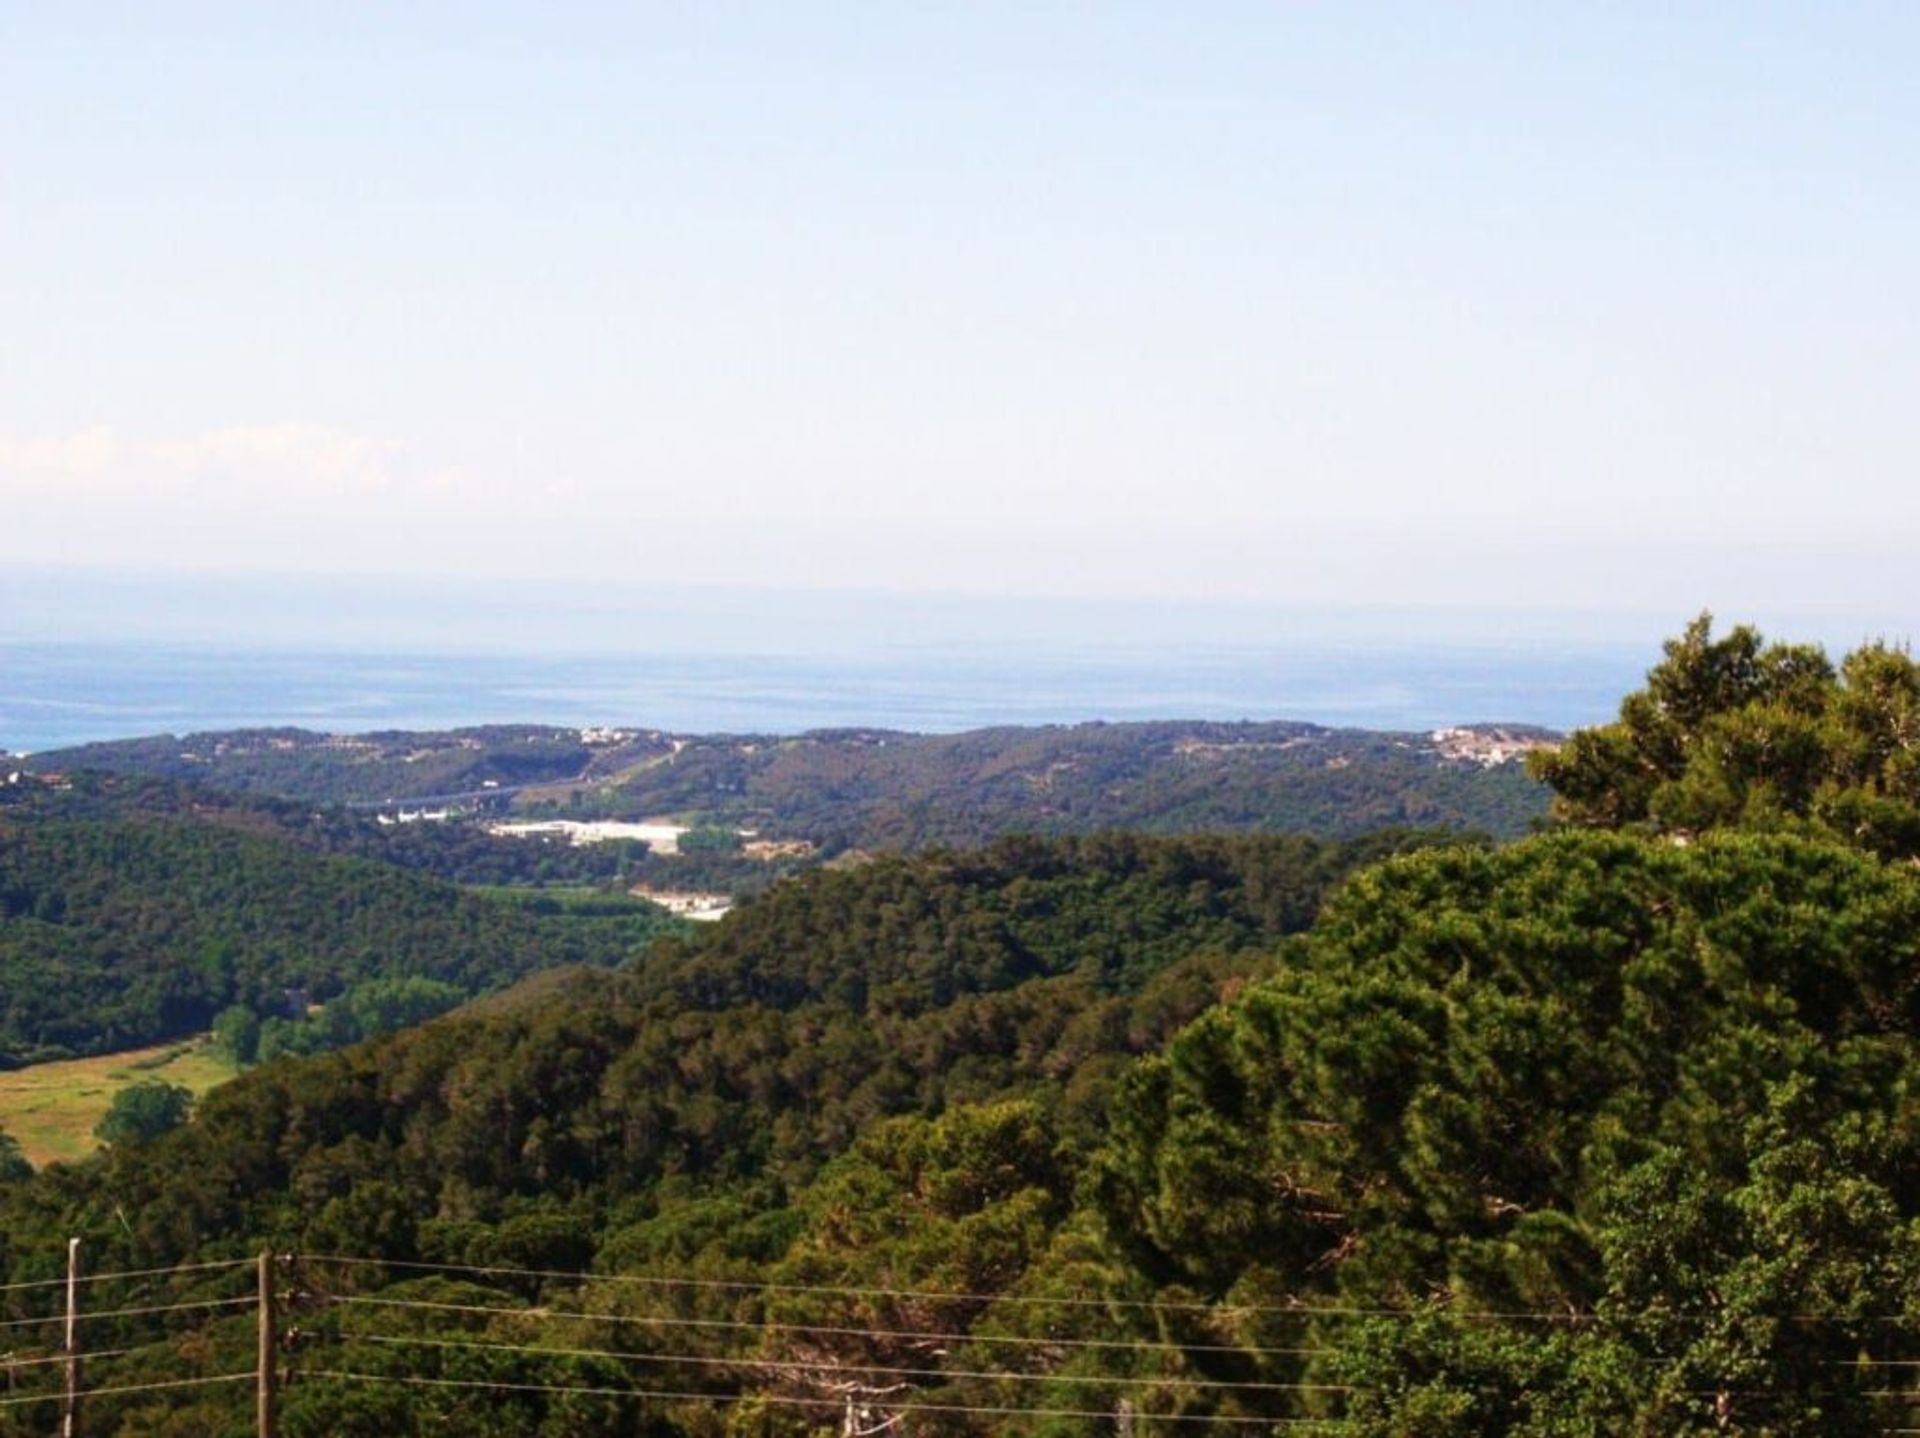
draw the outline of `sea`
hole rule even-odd
[[[95,740],[285,725],[336,733],[516,722],[653,728],[684,733],[788,734],[840,726],[948,733],[992,726],[1159,719],[1302,720],[1331,726],[1413,731],[1477,722],[1523,723],[1563,729],[1607,721],[1657,653],[1643,644],[1519,642],[1405,644],[1361,639],[1282,643],[1049,644],[1041,642],[893,644],[845,653],[715,652],[664,645],[593,652],[444,652],[179,642],[0,640],[0,750],[31,753]]]

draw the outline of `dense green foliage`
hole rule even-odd
[[[149,1142],[175,1129],[185,1122],[192,1105],[192,1092],[186,1088],[156,1080],[144,1080],[129,1085],[116,1093],[107,1112],[95,1127],[95,1137],[108,1146]]]
[[[554,835],[512,836],[491,834],[484,819],[454,818],[442,821],[388,822],[367,811],[255,793],[237,794],[212,790],[193,780],[105,770],[63,772],[59,784],[0,785],[0,815],[16,818],[121,819],[131,817],[189,819],[291,844],[326,855],[367,859],[476,888],[596,887],[610,892],[641,886],[664,890],[714,891],[741,897],[757,894],[813,862],[806,850],[759,857],[743,855],[738,834],[714,829],[694,831],[691,853],[655,854],[643,840],[626,839],[578,845]]]
[[[1556,752],[1536,755],[1533,768],[1555,790],[1555,813],[1574,825],[1628,827],[1684,835],[1721,827],[1769,828],[1794,823],[1889,857],[1920,858],[1920,667],[1905,650],[1871,643],[1846,656],[1837,669],[1818,646],[1766,643],[1756,630],[1742,625],[1716,640],[1704,615],[1665,646],[1665,659],[1649,673],[1647,686],[1623,700],[1617,723],[1580,732]]]
[[[381,823],[370,813],[265,795],[219,792],[190,779],[156,778],[136,773],[85,770],[63,775],[59,786],[36,784],[0,786],[0,816],[15,819],[119,820],[131,818],[166,818],[214,825],[258,838],[282,841],[325,855],[366,859],[471,886],[616,884],[630,877],[639,878],[648,858],[644,842],[573,846],[561,840],[494,836],[481,824],[453,822]]]
[[[1687,849],[1610,835],[1564,835],[1490,853],[1442,852],[1390,863],[1356,881],[1288,967],[1198,1023],[1126,1082],[1096,1188],[1113,1232],[1146,1275],[1232,1307],[1300,1296],[1341,1310],[1289,1325],[1324,1356],[1259,1366],[1279,1376],[1360,1386],[1365,1398],[1341,1406],[1361,1434],[1876,1433],[1889,1416],[1862,1395],[1888,1379],[1849,1368],[1859,1356],[1912,1357],[1900,1320],[1913,1318],[1920,1270],[1920,882],[1848,850],[1785,837],[1710,837]],[[1419,1314],[1355,1323],[1357,1309]]]
[[[367,860],[318,856],[297,846],[194,817],[156,816],[74,820],[0,809],[0,1052],[13,1062],[137,1046],[204,1030],[220,1010],[237,1003],[262,1016],[332,997],[365,980],[411,976],[439,980],[472,995],[557,964],[616,964],[677,923],[636,902],[627,917],[547,918],[466,895],[452,886]]]
[[[1329,886],[1397,841],[1338,846],[1291,838],[1172,841],[1107,837],[1063,842],[1010,841],[982,853],[886,860],[785,885],[708,932],[662,945],[632,972],[566,971],[373,1045],[259,1068],[204,1098],[191,1124],[151,1144],[117,1148],[83,1171],[52,1170],[0,1205],[0,1246],[20,1276],[36,1276],[55,1233],[85,1233],[94,1267],[140,1267],[273,1245],[276,1249],[455,1264],[849,1274],[868,1264],[866,1230],[843,1232],[839,1194],[873,1192],[872,1223],[937,1227],[902,1235],[886,1261],[926,1282],[1014,1283],[1071,1219],[1073,1175],[1104,1139],[1112,1084],[1130,1056],[1151,1051],[1235,984],[1267,968],[1274,944],[1310,921]],[[316,1384],[288,1399],[288,1433],[619,1433],[632,1405],[608,1400],[586,1410],[532,1396],[502,1408],[486,1395],[413,1403]],[[483,1292],[476,1285],[356,1269],[303,1274],[315,1286],[394,1297]],[[355,1339],[343,1351],[356,1366],[419,1360]],[[328,1309],[316,1331],[366,1330],[378,1314]],[[493,1280],[483,1302],[521,1302],[529,1292],[518,1280]],[[215,1428],[220,1398],[171,1406]],[[528,1371],[478,1355],[466,1372]],[[716,1393],[738,1392],[738,1379],[720,1372]],[[555,1280],[549,1296],[584,1303]],[[731,1297],[702,1311],[731,1316]]]
[[[1898,1412],[1872,1395],[1895,1381],[1859,1360],[1918,1358],[1920,1214],[1920,878],[1858,851],[1792,835],[1708,835],[1685,847],[1627,835],[1565,833],[1498,850],[1431,848],[1364,871],[1301,938],[1323,892],[1366,853],[1289,840],[1019,842],[808,876],[623,974],[574,970],[371,1046],[259,1070],[207,1096],[192,1124],[71,1173],[57,1169],[0,1196],[0,1246],[34,1274],[70,1227],[114,1267],[273,1247],[363,1261],[305,1261],[296,1281],[348,1299],[552,1311],[539,1321],[435,1308],[327,1306],[308,1321],[319,1369],[617,1390],[580,1397],[296,1384],[288,1433],[802,1433],[833,1417],[809,1405],[866,1369],[912,1369],[910,1402],[937,1408],[1113,1410],[1122,1395],[1154,1416],[1330,1417],[1358,1435],[1875,1434]],[[716,1400],[640,1408],[617,1391],[648,1384],[610,1354],[648,1345],[713,1361],[672,1381]],[[1099,1432],[1107,1420],[1037,1419],[942,1416],[940,1432]],[[560,1275],[581,1270],[719,1281],[703,1289],[581,1285]],[[232,1410],[210,1397],[168,1407],[210,1425]],[[453,1342],[578,1350],[568,1361]]]
[[[1144,832],[1288,831],[1338,838],[1395,826],[1467,828],[1502,836],[1522,833],[1544,808],[1544,797],[1517,764],[1486,768],[1442,759],[1427,736],[1331,730],[1308,724],[1134,723],[989,729],[952,736],[839,730],[780,740],[693,743],[669,759],[640,768],[600,796],[599,803],[636,814],[699,810],[816,840],[829,847],[910,848],[932,843],[978,844],[1013,830],[1063,834],[1122,829]]]
[[[216,1016],[213,1025],[214,1042],[231,1062],[240,1067],[285,1056],[315,1054],[417,1025],[454,1009],[472,995],[460,986],[416,976],[368,980],[352,987],[303,1018],[291,1018],[278,1014],[262,1016],[243,1005],[231,1005]]]
[[[482,726],[428,736],[390,731],[350,736],[319,735],[300,729],[257,729],[149,737],[87,744],[32,756],[31,765],[42,770],[101,770],[186,780],[236,792],[291,797],[328,804],[417,802],[459,794],[484,794],[488,788],[570,779],[581,772],[592,755],[576,730],[529,726]]]

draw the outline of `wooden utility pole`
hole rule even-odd
[[[258,1438],[277,1438],[277,1395],[275,1385],[275,1366],[277,1342],[277,1326],[273,1277],[273,1258],[270,1251],[263,1251],[258,1258],[257,1436]]]
[[[81,1371],[81,1364],[77,1323],[79,1253],[81,1240],[72,1236],[69,1240],[66,1289],[65,1336],[65,1385],[61,1438],[77,1438]]]

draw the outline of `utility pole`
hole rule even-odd
[[[270,1251],[262,1251],[258,1260],[257,1410],[257,1438],[278,1438],[275,1365],[277,1341],[277,1328],[273,1274],[273,1257]]]
[[[65,1323],[65,1385],[61,1438],[77,1438],[81,1369],[77,1322],[79,1252],[81,1241],[78,1237],[70,1237],[68,1251]]]

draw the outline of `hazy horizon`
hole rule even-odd
[[[1915,627],[1919,369],[1920,97],[1907,74],[1920,23],[1911,7],[1608,6],[794,7],[436,6],[374,11],[213,3],[180,9],[9,7],[0,31],[0,566],[212,577],[278,570],[330,584],[504,580],[708,593],[932,595],[1434,613],[1660,614],[1863,616],[1904,633]]]
[[[153,733],[286,725],[344,731],[516,722],[637,725],[691,732],[790,732],[846,726],[948,731],[997,725],[1132,720],[1302,720],[1339,726],[1419,730],[1470,722],[1528,722],[1562,729],[1606,720],[1691,613],[1259,605],[1241,602],[679,588],[409,578],[332,579],[15,568],[0,576],[0,749],[38,749]],[[1836,653],[1867,639],[1908,637],[1863,615],[1721,615],[1722,624],[1758,619],[1775,635],[1824,642]]]
[[[1287,603],[1199,596],[1056,595],[657,584],[544,580],[509,574],[485,579],[438,575],[325,576],[260,572],[183,574],[99,566],[15,565],[0,570],[0,641],[63,644],[136,640],[206,649],[438,654],[800,653],[827,654],[996,647],[1035,653],[1059,646],[1134,653],[1196,646],[1402,646],[1440,651],[1515,645],[1638,648],[1653,663],[1660,643],[1706,607],[1641,604],[1573,609],[1520,603],[1508,606]],[[1870,639],[1908,644],[1914,632],[1891,607],[1803,609],[1769,605],[1714,614],[1719,627],[1753,623],[1772,637],[1819,642],[1838,652]]]

